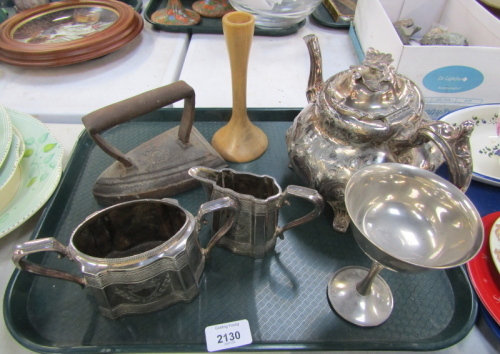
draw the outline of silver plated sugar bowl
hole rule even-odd
[[[354,173],[365,166],[378,163],[391,162],[408,164],[434,172],[444,161],[448,164],[451,182],[463,191],[468,188],[472,175],[472,162],[469,139],[473,129],[473,122],[467,121],[456,127],[444,122],[431,120],[424,111],[424,102],[421,92],[414,82],[395,71],[391,64],[393,60],[391,55],[382,53],[370,48],[362,64],[356,65],[323,81],[321,55],[318,40],[315,35],[304,36],[311,59],[310,75],[307,92],[308,104],[295,119],[285,135],[291,167],[310,188],[317,189],[334,211],[333,228],[339,232],[345,232],[351,222],[344,201],[346,184]]]

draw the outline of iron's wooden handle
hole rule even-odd
[[[99,109],[87,115],[82,118],[83,123],[89,133],[98,146],[109,155],[123,164],[127,167],[131,167],[133,164],[123,153],[103,139],[100,133],[120,124],[142,115],[184,99],[184,108],[180,124],[178,135],[179,139],[186,145],[189,141],[190,133],[194,122],[195,104],[195,93],[193,88],[183,81],[177,81],[177,82],[151,90],[124,100]]]

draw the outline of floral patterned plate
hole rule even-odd
[[[13,133],[13,137],[10,149],[7,157],[0,168],[0,211],[2,211],[11,201],[18,189],[20,180],[20,169],[18,166],[24,154],[25,146],[21,133],[14,126],[12,127]]]
[[[11,146],[4,162],[0,167],[0,191],[4,188],[16,169],[22,156],[24,153],[24,142],[21,133],[14,127],[12,127],[12,133],[13,131]]]
[[[50,197],[54,191],[61,177],[63,150],[61,144],[55,139],[46,126],[32,116],[3,107],[14,125],[21,134],[25,144],[25,152],[19,164],[21,171],[21,179],[19,187],[11,202],[0,212],[0,238],[19,226],[40,209]]]
[[[500,139],[497,135],[496,127],[500,110],[500,104],[488,104],[469,107],[450,112],[439,119],[454,125],[456,125],[466,120],[472,120],[475,125],[470,141],[473,161],[473,179],[482,182],[498,186],[500,186]]]
[[[13,132],[12,131],[12,126],[10,118],[5,110],[0,106],[0,166],[2,166],[8,154],[11,145]]]
[[[500,218],[498,218],[491,228],[489,243],[491,255],[494,263],[499,273],[500,273]]]

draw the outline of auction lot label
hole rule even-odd
[[[207,350],[210,352],[233,348],[247,345],[252,343],[252,338],[249,324],[247,320],[238,321],[227,323],[210,326],[205,328],[205,333],[207,346]]]

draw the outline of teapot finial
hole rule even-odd
[[[382,89],[382,82],[392,82],[396,88],[398,85],[395,79],[395,70],[391,65],[393,61],[392,55],[390,54],[383,53],[370,47],[367,51],[365,58],[362,64],[358,66],[352,66],[351,68],[354,72],[353,78],[356,80],[360,78],[367,87],[367,88],[374,92],[381,91]]]
[[[322,65],[322,61],[320,48],[318,39],[316,35],[312,34],[303,37],[309,51],[310,59],[310,71],[307,91],[306,93],[307,99],[309,103],[314,103],[318,94],[323,86]]]
[[[393,61],[391,54],[381,53],[381,52],[370,47],[367,51],[364,61],[363,60],[363,65],[385,72],[390,68]]]

